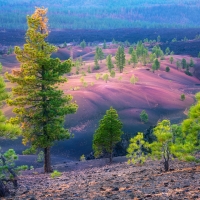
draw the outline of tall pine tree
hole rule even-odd
[[[47,22],[48,20],[46,16],[47,9],[41,8],[36,8],[35,13],[27,17],[28,27],[26,34],[26,43],[22,49],[19,47],[15,47],[15,53],[18,61],[21,63],[19,71],[15,71],[11,74],[6,73],[7,79],[16,84],[12,90],[14,98],[8,100],[8,104],[15,107],[12,111],[17,115],[10,120],[14,123],[20,123],[22,128],[23,144],[26,145],[30,145],[30,150],[34,151],[38,148],[44,148],[44,171],[47,173],[51,172],[50,149],[54,142],[70,138],[70,134],[68,130],[63,127],[66,113],[67,114],[75,113],[77,109],[77,105],[75,102],[71,102],[73,96],[69,95],[64,95],[63,91],[58,89],[58,85],[67,81],[67,79],[61,76],[71,71],[72,63],[70,59],[62,63],[57,57],[56,59],[50,58],[51,54],[56,51],[55,47],[46,42],[46,39],[48,35]]]

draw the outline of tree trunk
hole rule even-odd
[[[113,155],[112,151],[110,154],[110,158],[109,159],[110,163],[112,163],[112,158],[113,160],[112,153]]]
[[[165,159],[164,164],[165,171],[169,171],[169,162],[170,161],[166,160]]]
[[[0,197],[4,197],[8,195],[9,193],[9,191],[5,184],[4,185],[3,181],[0,180]]]
[[[52,172],[51,164],[50,153],[50,147],[46,147],[45,149],[44,147],[44,171],[45,173],[49,173]]]

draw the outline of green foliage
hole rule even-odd
[[[14,107],[13,112],[15,113],[15,117],[11,118],[10,121],[15,124],[20,124],[22,129],[23,143],[24,145],[29,144],[31,148],[44,148],[45,158],[45,163],[44,168],[45,172],[51,172],[50,157],[50,147],[53,146],[54,142],[60,140],[69,139],[71,135],[68,130],[64,128],[65,115],[72,113],[75,113],[78,107],[76,103],[72,102],[72,95],[65,95],[63,91],[58,89],[58,85],[67,81],[68,80],[62,76],[71,71],[72,64],[71,60],[69,60],[62,62],[57,58],[55,59],[50,57],[52,53],[56,51],[56,48],[45,41],[48,35],[47,22],[48,20],[46,16],[47,9],[37,8],[36,9],[33,15],[27,17],[28,29],[26,33],[26,43],[22,49],[19,47],[15,47],[15,52],[17,60],[20,62],[20,71],[13,71],[13,74],[6,73],[6,77],[13,83],[15,83],[12,89],[13,94],[13,98],[10,98],[7,102],[9,105]]]
[[[65,41],[63,45],[64,47],[65,49],[67,47],[67,43]]]
[[[134,63],[134,68],[138,62],[137,54],[135,50],[133,50],[131,56],[131,62]]]
[[[181,65],[180,61],[177,61],[176,64],[178,70],[181,66]]]
[[[171,65],[172,64],[174,59],[171,55],[170,60]]]
[[[156,54],[155,53],[151,53],[149,56],[150,63],[153,63],[156,58]]]
[[[95,54],[95,58],[94,62],[95,66],[94,65],[94,70],[96,70],[100,69],[100,67],[98,61],[98,56],[99,55]]]
[[[158,59],[155,59],[153,64],[152,67],[153,73],[156,69],[157,71],[160,67],[160,61],[159,63]]]
[[[18,160],[18,157],[13,149],[9,149],[4,153],[0,153],[0,180],[7,181],[15,181],[17,180],[17,176],[20,172],[28,169],[28,166],[24,165],[16,167],[14,162]]]
[[[177,40],[178,39],[174,38],[173,37],[172,42],[177,42]]]
[[[130,79],[130,83],[133,84],[137,83],[139,79],[137,78],[139,77],[137,77],[133,75],[132,75]]]
[[[99,79],[101,75],[98,73],[96,75],[95,73],[96,80],[100,80]]]
[[[95,60],[96,58],[99,62],[100,59],[100,62],[103,58],[104,60],[104,52],[103,54],[102,48],[98,47],[96,47],[95,56]]]
[[[160,34],[157,38],[157,42],[160,42],[161,36],[160,38]]]
[[[168,46],[165,50],[165,54],[168,55],[170,54],[170,48]]]
[[[137,58],[141,57],[145,55],[147,56],[148,52],[148,51],[143,44],[142,41],[139,41],[137,44],[136,48],[136,52]]]
[[[148,122],[148,115],[145,110],[142,110],[141,114],[140,112],[140,117],[141,121],[145,123]]]
[[[103,48],[103,49],[107,49],[106,41],[104,39]]]
[[[119,76],[118,79],[120,82],[122,80],[122,76]]]
[[[123,71],[124,65],[125,67],[125,60],[126,62],[125,57],[124,48],[121,46],[119,46],[117,52],[115,56],[116,64],[120,71],[121,74]]]
[[[153,134],[156,136],[157,140],[150,144],[151,154],[152,157],[155,158],[159,159],[163,158],[164,160],[164,165],[165,171],[168,171],[169,169],[169,162],[171,155],[172,157],[171,147],[173,143],[173,136],[170,121],[168,120],[164,120],[160,122],[159,121],[157,125],[153,130]]]
[[[182,145],[186,153],[194,153],[199,150],[200,150],[200,117],[199,113],[200,107],[200,93],[197,93],[195,96],[196,100],[196,104],[190,107],[190,109],[188,114],[188,118],[183,121],[182,124],[182,130],[184,134],[184,142]]]
[[[128,52],[130,55],[131,55],[134,49],[133,46],[130,46]]]
[[[110,75],[113,79],[115,76],[115,71],[113,70],[111,70]]]
[[[186,69],[185,74],[189,76],[193,76],[191,72],[188,70],[187,71]]]
[[[44,152],[42,151],[40,151],[37,157],[37,162],[43,162],[44,160]]]
[[[82,162],[86,161],[86,159],[84,153],[81,157],[80,155],[80,161],[82,161]]]
[[[170,55],[174,55],[174,53],[175,52],[171,51]]]
[[[109,80],[109,75],[108,74],[104,74],[102,78],[103,78],[103,79],[107,84],[108,78]]]
[[[84,39],[80,44],[81,48],[85,49],[84,48],[86,47],[86,43]]]
[[[187,66],[186,58],[185,60],[184,57],[181,61],[182,69],[185,69]]]
[[[91,73],[91,67],[89,65],[88,68],[87,72],[90,73]]]
[[[198,58],[200,58],[200,51],[198,54]]]
[[[95,157],[99,157],[101,155],[105,152],[107,152],[108,153],[110,158],[110,162],[112,162],[112,158],[113,150],[116,144],[121,140],[121,135],[124,133],[120,130],[122,129],[122,124],[118,117],[117,111],[111,107],[110,108],[110,109],[106,111],[106,115],[104,115],[103,119],[100,120],[98,129],[96,130],[94,135],[93,136],[93,148]]]
[[[189,67],[194,67],[194,62],[192,58],[190,60]]]
[[[163,55],[164,55],[163,51],[161,49],[158,45],[154,46],[152,49],[152,53],[156,53],[155,54],[157,58],[162,56]]]
[[[138,133],[135,137],[134,137],[130,139],[130,143],[128,148],[127,151],[128,154],[125,156],[130,159],[128,159],[128,164],[134,163],[132,164],[138,164],[136,163],[142,164],[146,161],[147,157],[148,156],[144,154],[144,149],[148,149],[149,145],[149,143],[144,141],[144,138],[143,133],[139,132]]]
[[[136,0],[132,1],[126,0],[117,3],[115,0],[111,0],[105,3],[104,1],[85,1],[81,0],[73,1],[61,1],[55,0],[43,1],[36,0],[32,1],[28,1],[28,5],[19,0],[14,0],[7,2],[4,0],[0,0],[0,4],[3,8],[0,14],[1,23],[0,24],[1,29],[26,29],[24,17],[27,13],[31,13],[34,6],[43,6],[48,7],[51,12],[49,16],[51,24],[50,25],[52,29],[88,29],[97,29],[95,30],[104,29],[135,28],[184,28],[188,27],[199,28],[199,22],[197,18],[199,11],[198,0],[183,0],[179,5],[176,1],[156,0],[147,1],[145,0]],[[9,12],[10,7],[17,12]],[[183,21],[180,16],[183,16],[185,20]]]
[[[165,70],[167,71],[165,72],[170,72],[170,67],[168,65]]]
[[[112,62],[112,55],[108,55],[106,58],[106,64],[109,71],[110,73],[113,67],[114,69],[114,66]]]
[[[62,173],[56,170],[54,170],[52,174],[51,172],[51,177],[52,179],[62,176]]]

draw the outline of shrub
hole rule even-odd
[[[98,66],[94,66],[94,70],[99,70],[101,68]]]
[[[110,75],[113,79],[115,76],[115,71],[113,70],[111,70]]]
[[[144,139],[143,133],[139,132],[138,133],[135,137],[134,137],[130,139],[130,143],[128,148],[127,150],[128,154],[125,156],[130,159],[128,159],[128,164],[134,163],[132,164],[138,164],[136,163],[142,164],[146,161],[147,157],[144,153],[144,149],[147,149],[149,145],[148,142],[145,142]]]
[[[88,68],[87,72],[90,73],[91,73],[91,69],[89,65]]]
[[[181,97],[180,97],[183,102],[185,99],[185,94],[181,94]]]
[[[63,174],[62,173],[56,170],[54,170],[52,174],[51,172],[51,178],[54,178],[59,177]]]
[[[44,160],[44,152],[42,151],[40,151],[37,157],[37,162],[43,162]]]
[[[119,76],[118,80],[121,81],[122,80],[122,76]]]
[[[148,122],[148,115],[144,109],[140,114],[140,117],[141,121],[145,123]]]
[[[192,73],[186,70],[185,73],[185,74],[189,76],[193,76]]]
[[[86,161],[85,155],[84,154],[80,157],[80,161],[84,161],[82,162]]]
[[[130,79],[130,83],[135,84],[137,81],[138,83],[138,77],[135,77],[133,74]]]
[[[100,80],[99,79],[101,75],[99,73],[95,75],[96,79],[96,80]]]
[[[165,70],[167,71],[165,72],[169,72],[170,70],[171,69],[167,66]]]

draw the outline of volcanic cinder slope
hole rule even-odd
[[[69,81],[59,87],[67,94],[72,94],[79,107],[77,113],[66,117],[66,121],[65,125],[76,136],[72,139],[57,143],[52,149],[53,156],[63,159],[78,159],[81,155],[90,153],[92,149],[92,137],[95,130],[98,126],[98,122],[105,114],[106,110],[112,106],[118,111],[119,117],[123,123],[123,132],[134,135],[139,131],[143,131],[152,125],[156,125],[157,121],[165,118],[169,119],[174,123],[179,123],[186,116],[188,109],[194,102],[194,94],[199,91],[200,81],[195,77],[188,76],[182,71],[176,69],[176,61],[185,58],[189,63],[190,55],[180,56],[174,55],[174,61],[171,65],[169,60],[170,56],[166,56],[165,60],[161,60],[161,66],[159,70],[154,73],[151,70],[151,63],[144,66],[140,63],[134,68],[132,64],[125,66],[123,73],[119,73],[118,69],[115,67],[116,76],[113,78],[109,77],[107,83],[101,78],[97,80],[95,75],[99,73],[101,77],[106,73],[109,73],[105,64],[105,58],[100,64],[100,70],[93,70],[94,64],[94,48],[90,48],[82,49],[78,47],[73,47],[74,55],[82,56],[84,64],[80,66],[79,75],[75,73],[76,70],[74,66],[70,75],[66,75]],[[14,68],[18,68],[19,64],[15,59],[14,55],[3,55],[0,59],[4,67],[4,71],[10,71]],[[64,60],[69,58],[70,51],[66,48],[60,50],[53,56],[57,56]],[[140,121],[140,112],[145,109],[149,116],[149,121],[145,124]],[[116,53],[116,48],[112,48],[103,50],[105,55]],[[135,85],[130,83],[130,79],[132,75],[138,77],[138,81]],[[84,80],[88,86],[84,87],[80,79],[83,71],[85,73]],[[7,115],[11,115],[11,109],[7,107],[4,108]],[[198,69],[200,60],[193,58]],[[19,148],[20,141],[16,141],[12,144]],[[182,102],[180,97],[184,92],[186,99]],[[126,49],[126,60],[131,58]],[[170,66],[170,72],[165,71],[166,66]],[[92,73],[88,73],[87,70],[90,65]],[[7,89],[13,86],[7,82]],[[3,144],[0,145],[5,148]]]

